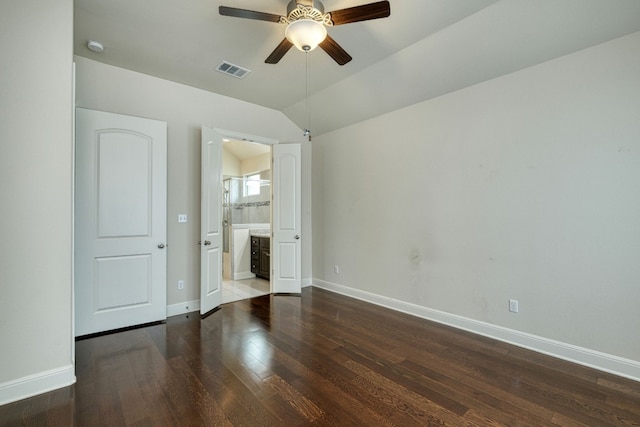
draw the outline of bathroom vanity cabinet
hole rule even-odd
[[[270,238],[268,237],[251,236],[251,272],[257,276],[269,280],[270,276]]]

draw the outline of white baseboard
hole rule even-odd
[[[196,300],[188,301],[175,304],[167,305],[167,317],[185,314],[191,312],[200,310],[200,299]],[[302,279],[301,286],[302,288],[312,286],[312,282],[313,282],[311,278]]]
[[[255,274],[249,271],[244,271],[246,272],[238,272],[233,274],[233,280],[241,280],[255,278],[256,276]]]
[[[491,338],[561,359],[634,380],[640,382],[640,362],[550,339],[534,335],[476,320],[448,313],[418,305],[352,288],[318,279],[313,279],[313,286],[419,317]]]
[[[200,309],[200,299],[196,300],[188,301],[175,304],[167,305],[167,317],[185,314],[190,312],[199,311]]]
[[[38,373],[0,384],[0,405],[2,405],[20,400],[74,384],[76,380],[73,364]]]

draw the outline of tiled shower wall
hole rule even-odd
[[[270,223],[270,204],[271,190],[270,181],[271,175],[269,170],[261,172],[260,176],[261,180],[269,180],[269,183],[263,183],[260,188],[260,194],[252,196],[243,196],[243,189],[244,183],[242,178],[232,178],[230,184],[230,216],[231,224],[243,224]]]

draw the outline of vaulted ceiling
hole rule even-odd
[[[312,132],[317,135],[521,69],[640,30],[640,0],[391,0],[391,17],[329,28],[329,33],[354,59],[340,67],[321,48],[309,53]],[[277,65],[265,64],[264,60],[283,39],[285,25],[218,15],[220,5],[285,15],[288,0],[75,0],[74,54],[105,63],[181,83],[282,111],[302,128],[307,127],[305,53],[291,49]],[[238,79],[214,71],[223,60],[252,70],[244,79]],[[368,0],[324,0],[326,12],[372,2]],[[100,54],[90,51],[86,45],[88,40],[98,40],[106,49]]]

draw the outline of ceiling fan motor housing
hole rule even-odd
[[[333,24],[330,14],[324,12],[324,6],[320,1],[314,0],[291,0],[287,7],[287,15],[281,18],[280,22],[289,24],[303,19],[310,20],[320,23],[327,26],[332,26]]]
[[[320,15],[324,15],[324,8],[323,4],[319,1],[315,0],[291,0],[287,7],[287,18],[291,13],[291,12],[298,8],[298,4],[303,5],[301,6],[309,7],[318,11]]]

